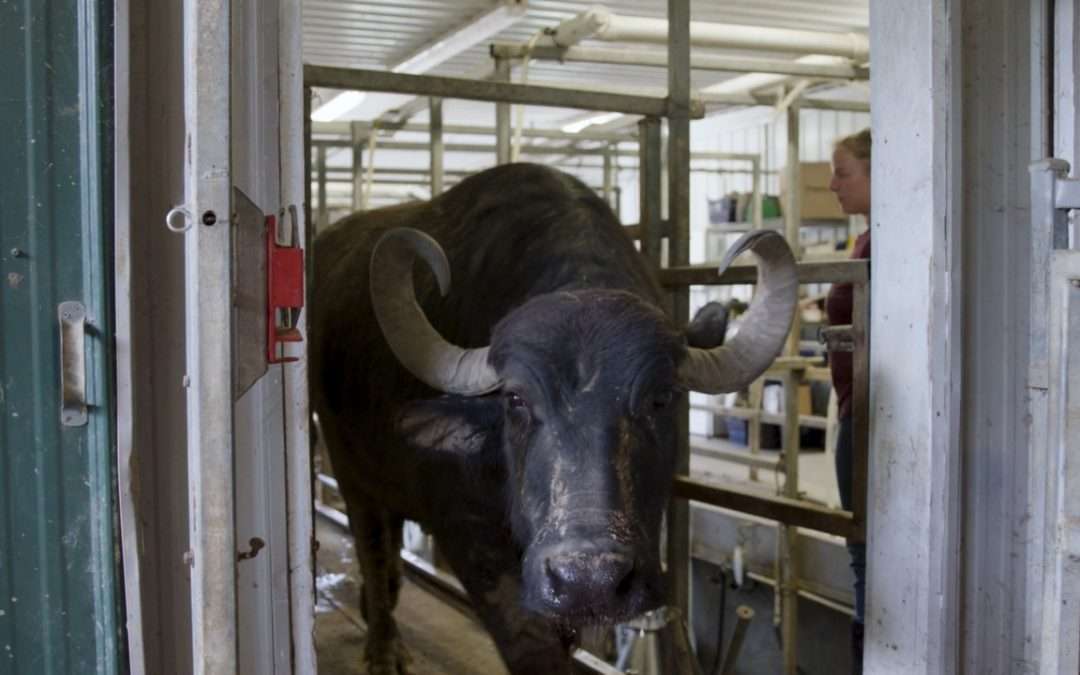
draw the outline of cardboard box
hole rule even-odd
[[[832,173],[832,168],[830,162],[801,162],[800,167],[800,208],[801,218],[805,220],[844,220],[848,217],[842,210],[836,197],[829,189]],[[786,172],[781,171],[781,205],[786,204],[787,187],[786,182]]]

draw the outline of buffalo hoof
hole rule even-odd
[[[407,649],[399,637],[395,637],[389,640],[373,643],[369,642],[365,650],[365,675],[413,675],[412,659]]]

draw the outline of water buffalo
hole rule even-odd
[[[360,603],[368,624],[365,654],[371,674],[406,674],[409,660],[392,617],[401,582],[401,524],[404,517],[424,524],[461,580],[512,674],[570,673],[569,649],[577,626],[619,621],[662,604],[659,531],[674,471],[676,401],[689,390],[717,393],[741,389],[762,373],[782,349],[794,310],[797,285],[793,258],[782,237],[771,231],[746,236],[727,256],[751,249],[759,259],[759,288],[738,333],[727,345],[697,329],[694,346],[661,310],[662,295],[652,272],[606,203],[578,180],[548,167],[512,163],[480,172],[430,201],[353,214],[323,232],[316,241],[311,323],[311,377],[313,401],[348,512],[364,586]]]

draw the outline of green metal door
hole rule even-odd
[[[0,293],[0,674],[115,673],[121,669],[118,567],[113,452],[111,256],[111,2],[103,0],[0,0]],[[66,357],[69,407],[62,416],[60,303],[69,303]],[[86,415],[77,404],[79,379],[85,391]],[[85,309],[85,324],[78,322],[80,306]]]

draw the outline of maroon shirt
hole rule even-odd
[[[851,416],[851,401],[853,385],[853,354],[849,352],[828,352],[833,385],[837,393],[838,405],[838,417]],[[848,325],[852,323],[853,294],[852,283],[833,284],[826,299],[826,312],[829,325]],[[870,243],[870,231],[868,230],[856,239],[851,255],[851,259],[869,259],[871,250]]]

